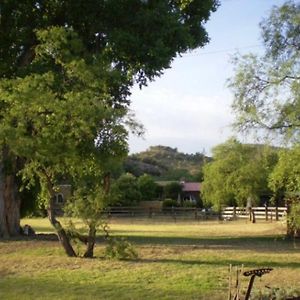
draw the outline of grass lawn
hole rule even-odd
[[[67,258],[57,241],[27,239],[15,240],[0,240],[0,299],[144,299],[227,299],[228,273],[229,264],[236,266],[244,265],[244,270],[262,267],[274,267],[272,272],[255,281],[256,292],[266,290],[265,286],[299,288],[300,278],[300,243],[284,239],[285,225],[279,222],[250,224],[245,221],[221,223],[215,222],[158,222],[146,220],[131,220],[111,221],[110,228],[113,235],[127,237],[134,245],[140,257],[136,260],[118,261],[103,258],[105,244],[101,243],[96,245],[96,259]],[[51,233],[52,230],[47,219],[26,219],[21,222],[30,225],[39,233]],[[243,277],[242,290],[246,290],[248,279]]]

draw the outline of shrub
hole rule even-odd
[[[106,247],[105,256],[109,258],[113,258],[122,260],[123,259],[137,259],[138,255],[132,244],[129,242],[124,238],[109,238],[108,242],[109,242],[108,246]]]
[[[178,207],[180,206],[178,202],[175,200],[169,199],[165,199],[163,202],[162,206],[163,208]]]
[[[197,203],[196,202],[184,201],[182,205],[184,207],[189,208],[193,208],[197,206]]]
[[[164,195],[166,198],[177,199],[180,194],[182,193],[182,187],[180,183],[176,182],[172,182],[164,186]]]

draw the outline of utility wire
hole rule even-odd
[[[189,55],[183,55],[180,57],[184,58],[195,57],[205,55],[216,54],[223,53],[227,53],[229,54],[234,51],[237,51],[245,49],[258,48],[263,47],[260,45],[248,45],[250,46],[240,47],[233,48],[218,50],[205,52]]]

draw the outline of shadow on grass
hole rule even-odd
[[[129,241],[138,245],[152,245],[189,246],[193,246],[205,249],[215,249],[224,250],[228,249],[237,250],[243,250],[276,251],[280,251],[284,252],[289,251],[296,252],[295,244],[299,250],[300,246],[300,241],[295,242],[291,239],[286,238],[283,236],[250,237],[204,237],[206,238],[200,237],[196,238],[192,237],[175,237],[139,236],[123,235],[119,237],[126,237]]]
[[[300,240],[295,240],[287,238],[283,236],[247,237],[174,237],[158,236],[120,235],[114,235],[114,237],[125,238],[129,241],[137,245],[143,246],[149,245],[156,246],[189,246],[201,249],[228,250],[257,250],[261,252],[267,252],[271,251],[282,252],[295,252],[300,250]],[[58,241],[57,235],[53,233],[44,233],[31,236],[23,236],[13,237],[6,239],[0,239],[1,242],[20,241],[30,241],[34,240],[43,241]],[[97,243],[101,244],[105,242],[104,237],[98,234]]]
[[[241,266],[242,264],[247,268],[255,266],[257,268],[261,267],[284,268],[288,268],[295,269],[300,268],[300,262],[290,262],[266,261],[260,261],[248,259],[246,262],[242,260],[233,259],[229,259],[213,260],[214,261],[206,260],[197,260],[175,259],[171,259],[161,258],[163,259],[157,258],[159,259],[141,259],[135,260],[132,262],[141,263],[159,263],[174,264],[191,265],[196,266],[194,265],[204,266],[202,265],[210,266],[223,267],[227,267],[231,264],[235,266]]]

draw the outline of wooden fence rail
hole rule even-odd
[[[150,207],[110,207],[106,209],[105,214],[106,215],[111,218],[116,217],[146,217],[150,218],[165,217],[170,217],[174,219],[188,219],[203,220],[216,219],[233,220],[243,218],[249,218],[250,210],[242,207],[224,207],[220,213],[209,210],[198,208],[170,207],[166,208]],[[288,208],[284,207],[253,207],[251,209],[254,214],[256,219],[263,219],[267,221],[277,220],[282,220],[286,214]]]
[[[170,217],[174,219],[180,218],[189,219],[201,220],[202,219],[216,219],[220,214],[212,211],[199,208],[169,207],[165,208],[149,207],[109,207],[104,213],[109,217],[145,217],[153,218],[162,217]]]
[[[253,207],[250,209],[245,208],[241,207],[227,207],[222,210],[222,218],[227,219],[249,218],[250,210],[251,210],[253,214],[254,214],[256,219],[265,219],[266,221],[271,220],[277,220],[275,221],[281,220],[285,217],[287,212],[287,208],[285,207],[269,207],[265,206],[267,207]]]

